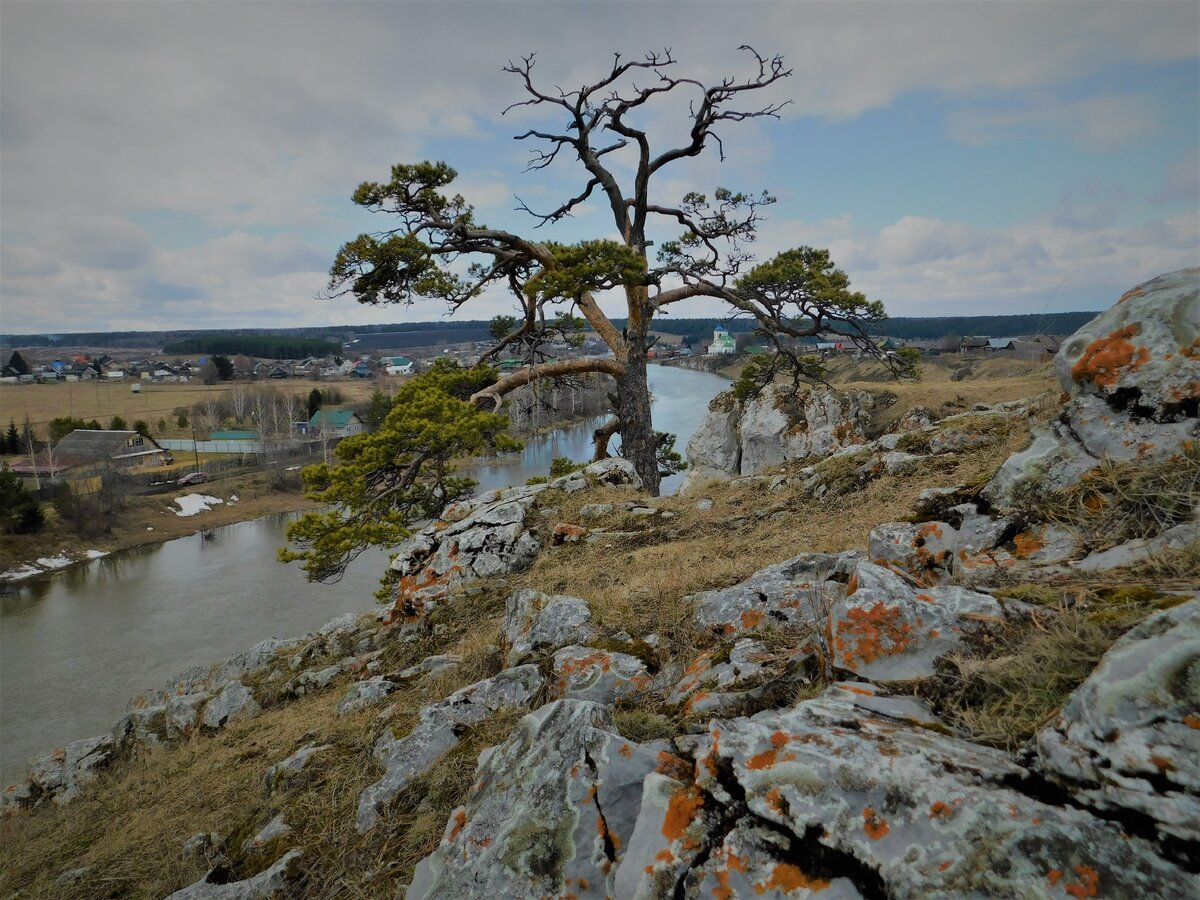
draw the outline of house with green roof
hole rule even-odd
[[[337,410],[320,409],[315,412],[309,421],[307,430],[309,434],[319,434],[324,436],[343,437],[364,432],[366,428],[365,424],[354,411],[349,409]]]

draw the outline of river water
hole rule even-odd
[[[163,543],[139,547],[0,589],[0,787],[22,777],[27,759],[70,741],[106,731],[119,719],[129,698],[168,679],[190,665],[207,664],[270,637],[289,638],[314,630],[338,614],[368,610],[388,555],[382,549],[363,554],[336,585],[308,584],[297,566],[278,563],[275,552],[284,544],[288,516],[270,516]],[[729,384],[720,376],[653,365],[649,371],[655,427],[678,435],[677,448],[685,447],[713,396]],[[480,483],[479,490],[524,483],[529,476],[545,475],[554,456],[588,459],[595,422],[587,422],[527,441],[523,453],[470,467],[469,475]],[[676,491],[680,476],[664,481],[663,493]]]

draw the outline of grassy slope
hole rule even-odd
[[[714,639],[691,630],[684,595],[735,583],[759,568],[802,552],[862,547],[872,526],[910,515],[921,488],[980,481],[1028,439],[1024,425],[997,432],[992,443],[970,454],[936,460],[906,477],[885,476],[842,496],[813,500],[791,488],[772,494],[760,486],[713,484],[702,494],[715,502],[711,511],[697,510],[694,498],[665,498],[657,505],[676,514],[672,519],[626,519],[619,513],[588,525],[644,531],[632,537],[546,549],[532,569],[516,577],[488,580],[433,615],[443,634],[387,648],[385,670],[394,670],[436,652],[460,653],[465,661],[432,681],[404,688],[384,707],[339,719],[333,711],[348,682],[344,677],[324,693],[287,704],[267,702],[263,716],[214,737],[197,737],[179,747],[158,749],[104,777],[86,797],[65,810],[45,809],[0,824],[0,894],[21,888],[31,896],[161,896],[202,876],[206,863],[181,860],[180,845],[193,833],[211,830],[249,836],[279,810],[298,829],[292,843],[304,847],[309,868],[306,896],[392,897],[411,874],[412,865],[435,847],[450,812],[467,794],[479,749],[502,740],[515,717],[501,715],[471,731],[459,748],[402,796],[395,810],[365,838],[354,833],[353,814],[359,790],[377,777],[369,749],[383,727],[403,734],[420,706],[504,667],[496,646],[505,595],[520,585],[582,596],[606,631],[658,632],[665,652],[684,659]],[[1105,585],[1078,583],[1054,589],[1013,587],[1014,593],[1058,612],[987,634],[924,690],[945,716],[988,743],[1010,747],[1022,742],[1082,679],[1114,638],[1165,601],[1152,591],[1112,588],[1118,580],[1106,575]],[[303,781],[269,803],[263,796],[262,774],[301,743],[316,739],[335,745],[307,770]],[[683,724],[655,697],[638,707],[619,709],[614,719],[632,740],[671,734]],[[541,501],[559,509],[544,525],[577,520],[581,504],[629,499],[619,489],[594,489]],[[956,383],[947,398],[957,406],[979,398],[1003,399],[1016,385]],[[84,864],[92,869],[85,881],[65,892],[52,886],[57,874]],[[240,878],[272,861],[283,849],[276,847],[268,860],[238,860]],[[1124,581],[1153,580],[1157,574],[1131,572]],[[1180,571],[1195,579],[1195,557]],[[918,387],[911,396],[932,405]]]

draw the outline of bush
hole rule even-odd
[[[126,422],[120,415],[111,418],[109,425],[109,430],[120,431],[128,430],[128,426]]]
[[[552,462],[550,467],[549,474],[549,478],[556,478],[564,476],[580,470],[585,467],[586,463],[577,463],[566,457],[556,457]]]

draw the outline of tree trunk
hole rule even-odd
[[[644,341],[631,341],[627,371],[616,378],[618,406],[617,413],[620,421],[621,453],[627,459],[632,462],[646,489],[653,496],[658,496],[660,479],[656,455],[656,441],[652,422],[646,368],[646,353]]]

